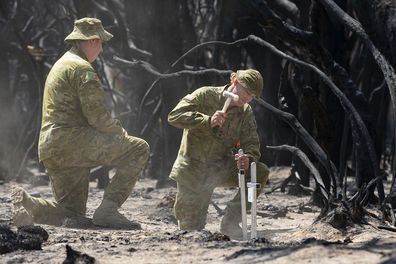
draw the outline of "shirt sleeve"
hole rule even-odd
[[[123,134],[123,129],[119,120],[112,118],[112,117],[105,103],[105,94],[99,79],[97,75],[94,71],[92,67],[84,67],[75,73],[79,83],[78,88],[78,92],[82,111],[89,124],[90,125],[99,131],[103,133],[116,134]]]
[[[204,94],[199,92],[195,92],[184,97],[168,115],[168,122],[173,126],[178,128],[187,129],[206,128],[210,129],[210,116],[203,113],[199,111],[201,105],[204,99]]]
[[[257,132],[257,126],[253,111],[252,110],[250,106],[248,106],[246,110],[246,112],[242,125],[242,127],[240,139],[240,143],[241,147],[251,160],[252,161],[257,161],[259,160],[261,155],[260,152],[260,145],[259,138]]]

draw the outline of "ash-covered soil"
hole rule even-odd
[[[41,243],[41,250],[18,250],[0,255],[0,263],[63,263],[66,258],[66,245],[76,251],[85,256],[86,264],[94,258],[96,263],[221,263],[318,263],[396,263],[396,233],[379,229],[380,222],[374,218],[367,219],[368,224],[355,226],[342,231],[335,229],[327,224],[314,222],[320,211],[317,207],[310,205],[308,196],[297,197],[276,191],[267,195],[262,194],[258,200],[258,239],[247,241],[235,241],[219,233],[220,215],[214,206],[210,205],[206,229],[199,232],[191,232],[179,231],[172,213],[172,207],[176,189],[172,187],[155,189],[156,181],[149,179],[142,179],[137,184],[134,190],[120,211],[128,217],[140,222],[143,229],[138,231],[127,231],[93,228],[81,229],[40,225],[48,232],[49,238]],[[0,184],[0,224],[10,225],[11,229],[17,233],[16,227],[12,225],[12,209],[10,197],[11,183]],[[231,199],[237,190],[233,189],[217,188],[211,200],[223,210],[227,201]],[[93,182],[90,187],[87,216],[91,217],[102,198],[103,190],[97,189]],[[269,190],[288,176],[289,168],[271,168],[270,182],[265,191]],[[26,184],[21,185],[30,192],[37,192],[43,197],[52,198],[50,186],[34,187]]]

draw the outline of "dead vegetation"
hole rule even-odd
[[[277,220],[289,220],[297,215],[313,214],[314,225],[307,226],[287,237],[266,240],[265,233],[261,242],[267,249],[242,248],[228,255],[230,261],[251,260],[253,256],[273,255],[277,259],[303,251],[305,245],[316,247],[333,240],[326,236],[334,235],[340,243],[330,244],[336,248],[349,241],[347,235],[359,233],[359,228],[396,232],[395,134],[396,98],[396,49],[394,43],[396,28],[394,18],[396,3],[388,0],[337,1],[316,0],[182,1],[90,1],[27,1],[5,0],[0,3],[0,30],[7,38],[0,39],[2,58],[0,62],[0,116],[2,128],[0,134],[0,187],[4,192],[1,197],[4,224],[11,222],[5,187],[12,181],[32,183],[34,195],[41,193],[35,189],[47,188],[48,181],[44,169],[37,159],[36,144],[40,124],[42,88],[48,70],[60,54],[67,48],[62,39],[71,29],[73,20],[85,16],[99,17],[115,37],[105,50],[103,57],[95,66],[101,78],[111,110],[122,122],[130,134],[141,136],[150,143],[152,152],[144,177],[146,181],[155,180],[155,184],[133,192],[130,199],[142,199],[152,207],[146,208],[139,203],[140,212],[136,217],[159,230],[136,235],[148,243],[141,247],[133,239],[126,243],[128,254],[136,255],[163,241],[181,243],[190,249],[201,243],[214,243],[214,248],[244,247],[222,237],[214,226],[207,232],[197,234],[179,233],[172,229],[176,224],[172,211],[175,192],[167,178],[179,145],[180,133],[166,124],[167,113],[183,95],[203,85],[225,83],[231,70],[253,67],[262,72],[266,83],[263,96],[252,103],[259,129],[262,160],[271,167],[284,166],[293,168],[285,177],[265,191],[270,196],[286,193],[299,198],[309,195],[311,200],[297,205],[278,197],[279,204],[261,204],[258,213],[265,227],[277,224]],[[92,168],[92,178],[100,189],[108,184],[111,167]],[[69,238],[63,227],[74,228],[75,223],[65,222],[61,228],[61,237],[50,238],[49,245],[63,244],[70,240],[79,240],[76,232]],[[213,201],[208,221],[218,220],[222,213],[222,197]],[[386,245],[366,239],[367,247],[383,247],[390,262],[394,256],[388,254]],[[294,236],[301,241],[277,247],[280,239],[287,239]],[[111,237],[99,236],[98,241],[113,242]],[[312,234],[316,237],[310,242],[301,242]],[[98,232],[87,222],[86,228],[92,232]],[[18,233],[4,233],[9,240]],[[94,198],[101,190],[94,189]]]

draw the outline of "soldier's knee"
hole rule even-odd
[[[139,151],[142,158],[142,160],[147,161],[149,157],[150,151],[150,147],[149,145],[145,140],[141,139],[140,138]]]
[[[135,137],[130,137],[130,153],[135,159],[138,158],[142,163],[146,163],[148,160],[150,152],[150,147],[148,143],[143,139]]]

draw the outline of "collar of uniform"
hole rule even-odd
[[[88,61],[88,60],[85,54],[79,49],[75,46],[73,46],[69,51],[74,54],[78,56],[87,61]]]

